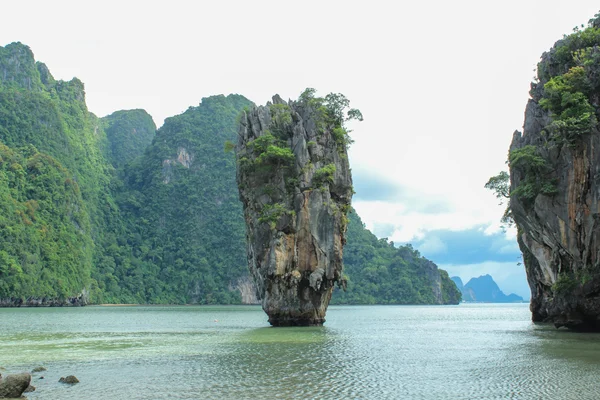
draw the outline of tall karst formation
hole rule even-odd
[[[256,283],[263,307],[272,326],[307,325],[322,325],[324,320],[335,282],[342,285],[343,249],[353,188],[346,148],[350,141],[343,123],[349,118],[363,119],[358,110],[345,111],[349,103],[343,95],[331,94],[323,98],[315,98],[313,89],[307,89],[297,101],[286,102],[276,95],[272,103],[254,108],[242,114],[236,153],[238,162],[237,179],[246,224],[247,254],[250,271]]]
[[[597,14],[586,29],[578,30],[555,43],[552,49],[543,54],[538,66],[538,81],[532,84],[531,97],[526,107],[524,133],[515,132],[509,154],[510,176],[510,211],[518,229],[518,239],[532,292],[531,307],[533,321],[553,322],[557,327],[563,326],[580,330],[600,330],[600,132],[597,127],[600,106],[600,20]]]

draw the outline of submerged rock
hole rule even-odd
[[[0,298],[0,307],[55,307],[78,306],[83,306],[87,305],[89,300],[87,291],[84,289],[81,293],[76,296],[65,298],[35,297],[22,298],[18,297]]]
[[[0,377],[0,398],[19,398],[25,391],[30,385],[31,377],[30,373],[21,373],[19,374],[9,375],[5,377]]]
[[[48,370],[44,367],[40,366],[39,367],[35,367],[32,371],[32,373],[36,373],[45,371]]]
[[[59,383],[72,384],[80,383],[79,382],[79,381],[75,376],[71,375],[70,375],[66,377],[62,377],[59,379]]]
[[[335,283],[344,285],[342,256],[349,211],[353,189],[347,153],[348,136],[339,113],[335,116],[326,100],[312,97],[313,92],[305,92],[299,101],[284,102],[279,96],[273,96],[273,103],[253,108],[241,116],[238,143],[236,147],[237,163],[237,180],[246,223],[247,253],[250,272],[255,282],[264,311],[268,314],[270,323],[275,326],[304,325],[322,325]]]

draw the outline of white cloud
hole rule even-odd
[[[433,254],[446,253],[448,249],[446,244],[442,240],[436,236],[428,236],[419,247],[420,252],[425,252],[429,254]]]
[[[458,200],[452,203],[448,211],[437,213],[411,211],[423,205],[423,201],[416,199],[405,203],[388,201],[356,201],[352,203],[368,229],[373,229],[376,224],[392,224],[394,230],[388,239],[398,242],[410,242],[424,237],[428,231],[445,229],[458,231],[468,229],[480,225],[492,225],[494,220],[503,212],[492,202],[492,207],[487,206],[483,203],[466,199],[462,201]],[[417,206],[413,203],[422,203]]]

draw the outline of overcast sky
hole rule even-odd
[[[30,46],[37,60],[45,62],[56,79],[80,78],[85,84],[88,108],[100,117],[120,109],[145,108],[160,126],[165,118],[180,113],[209,95],[238,93],[261,105],[275,93],[295,99],[307,87],[315,87],[322,96],[330,92],[343,92],[363,114],[366,121],[353,125],[355,142],[350,155],[356,190],[354,205],[366,225],[378,235],[401,243],[412,242],[424,255],[464,280],[489,272],[504,291],[529,296],[513,233],[502,234],[498,221],[503,211],[492,194],[482,188],[488,178],[503,169],[513,131],[521,128],[529,88],[539,56],[574,27],[588,21],[600,8],[600,3],[592,1],[444,1],[258,1],[97,1],[19,1],[3,2],[0,46],[17,40]]]

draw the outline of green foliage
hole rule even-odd
[[[568,72],[562,75],[551,78],[544,86],[543,98],[538,102],[542,107],[551,111],[553,116],[553,121],[545,128],[557,138],[564,138],[569,144],[574,145],[580,136],[589,132],[596,124],[595,109],[590,103],[588,98],[591,85],[585,71],[584,66],[576,66],[571,68]]]
[[[84,230],[83,242],[90,242],[84,248],[86,256],[92,255],[94,266],[103,249],[103,235],[110,219],[112,198],[110,191],[112,168],[106,161],[107,141],[99,120],[86,109],[83,83],[75,78],[68,82],[54,80],[44,64],[35,62],[29,48],[20,44],[12,44],[0,49],[0,65],[6,72],[0,85],[0,140],[12,149],[23,148],[23,157],[29,157],[39,151],[39,156],[31,160],[30,167],[39,165],[43,157],[49,157],[59,163],[65,171],[67,182],[76,182],[82,201],[78,207],[80,215],[86,215],[80,225],[89,227]],[[72,289],[68,296],[77,296],[84,288],[90,292],[92,301],[98,293],[94,279],[89,279],[89,263],[80,263],[78,268],[71,267],[63,273],[66,280],[73,282],[85,282],[85,285],[62,286]],[[58,229],[58,219],[52,219],[51,228]],[[39,296],[33,293],[33,297],[44,296],[41,290]],[[74,250],[75,258],[79,252]],[[92,269],[92,277],[96,272]]]
[[[287,214],[290,215],[295,212],[287,210],[284,204],[280,203],[273,204],[269,204],[265,205],[261,211],[261,214],[258,220],[261,223],[268,223],[271,229],[275,229],[277,223],[281,217]]]
[[[223,151],[226,142],[237,138],[237,117],[244,107],[252,106],[251,102],[240,95],[206,97],[198,107],[192,107],[182,114],[166,120],[164,126],[157,131],[155,139],[142,155],[123,169],[123,185],[118,191],[117,201],[125,228],[117,243],[106,252],[100,285],[110,296],[110,301],[122,302],[227,304],[241,302],[239,293],[229,289],[238,278],[247,275],[247,264],[245,252],[245,228],[235,180],[235,159]],[[266,152],[275,140],[267,137],[254,144]],[[184,160],[187,153],[192,161],[187,167],[177,160]]]
[[[316,90],[312,88],[307,88],[299,97],[298,101],[303,104],[312,108],[318,114],[317,123],[320,127],[321,131],[330,131],[340,150],[347,148],[354,142],[349,136],[349,131],[346,126],[346,122],[353,120],[363,121],[363,116],[359,109],[349,109],[350,102],[343,94],[337,93],[330,93],[323,98],[315,97]]]
[[[270,129],[274,132],[280,137],[285,137],[287,132],[287,127],[291,125],[292,121],[291,108],[286,104],[270,104],[271,122]]]
[[[92,264],[92,244],[90,234],[90,224],[77,183],[72,180],[68,172],[53,158],[38,152],[33,146],[17,150],[12,150],[0,143],[0,205],[0,257],[0,298],[48,297],[64,300],[77,294],[89,287]]]
[[[572,147],[576,147],[581,136],[589,133],[597,126],[598,104],[594,94],[600,90],[600,30],[596,19],[591,19],[587,28],[582,30],[578,28],[570,35],[557,42],[551,50],[543,55],[538,67],[538,74],[539,84],[533,85],[534,89],[541,85],[543,91],[533,91],[535,98],[544,109],[551,111],[552,115],[552,120],[544,129],[551,134],[551,139],[560,142],[564,142]]]
[[[586,62],[582,58],[582,54],[590,55],[595,52],[594,48],[600,41],[600,29],[591,23],[588,28],[581,30],[577,29],[570,35],[565,36],[562,40],[558,41],[550,52],[546,53],[542,59],[538,64],[538,76],[541,81],[547,81],[553,77],[560,74],[559,70],[565,71],[577,65]]]
[[[268,131],[265,131],[268,132],[264,135],[259,137],[248,143],[248,147],[252,149],[255,153],[260,154],[266,151],[269,146],[273,145],[279,141]]]
[[[514,223],[510,206],[510,179],[509,174],[505,171],[501,171],[498,175],[491,177],[488,181],[484,186],[485,188],[493,191],[498,199],[500,199],[502,204],[506,201],[506,208],[501,220],[502,223],[510,226]]]
[[[316,89],[312,88],[306,88],[301,94],[299,97],[298,101],[302,103],[306,103],[307,104],[316,99]]]
[[[143,154],[144,149],[150,145],[157,129],[151,117],[146,111],[139,109],[135,110],[130,110],[118,111],[101,119],[102,120],[108,141],[110,150],[107,157],[114,167],[118,168],[122,166]]]
[[[235,160],[222,151],[226,142],[236,139],[236,118],[253,103],[238,95],[209,97],[180,115],[170,118],[154,135],[154,124],[146,113],[140,110],[117,112],[100,120],[87,111],[83,83],[76,78],[69,82],[55,81],[43,63],[35,63],[30,50],[20,43],[0,48],[0,67],[7,72],[0,75],[0,199],[0,297],[31,297],[64,298],[79,295],[85,288],[96,302],[145,303],[235,303],[240,301],[240,295],[229,288],[237,279],[247,275],[244,220],[235,182]],[[350,283],[348,292],[335,294],[339,300],[354,303],[425,303],[432,300],[430,264],[409,247],[397,249],[366,231],[358,219],[351,216],[345,259]],[[292,114],[284,107],[276,105],[272,110],[275,120],[272,133],[254,141],[254,154],[239,160],[240,166],[285,166],[293,161],[293,154],[282,141]],[[318,100],[310,90],[302,95],[323,116],[324,132],[344,138],[343,123],[350,118],[361,119],[360,113],[350,110],[341,118],[339,112],[347,104],[342,96]],[[277,202],[263,210],[262,221],[271,225],[292,214]],[[316,172],[317,181],[331,182],[335,169],[328,165]],[[294,188],[297,178],[285,176],[286,184]]]
[[[529,171],[538,171],[544,169],[547,163],[538,153],[536,147],[532,145],[528,145],[514,150],[509,153],[509,165],[512,167],[521,168],[525,169]]]
[[[541,106],[552,111],[555,115],[562,116],[562,113],[573,108],[588,111],[590,106],[584,92],[589,92],[589,83],[584,69],[581,65],[571,68],[566,74],[551,78],[544,86],[544,97],[540,101]],[[572,110],[569,114],[573,114]]]
[[[338,126],[332,130],[332,136],[337,146],[339,151],[341,151],[346,148],[347,148],[354,142],[349,135],[345,128]]]
[[[229,153],[235,150],[236,144],[229,140],[226,140],[224,146],[224,151],[227,153]]]
[[[313,187],[319,187],[324,185],[333,184],[334,175],[336,170],[335,164],[331,163],[315,171],[312,179]]]
[[[0,46],[0,71],[3,71],[0,75],[0,86],[7,88],[18,90],[41,91],[43,87],[38,70],[38,67],[35,62],[33,54],[29,47],[19,42],[15,42],[3,47]]]
[[[268,133],[255,139],[248,144],[248,148],[252,151],[254,158],[254,162],[252,162],[247,158],[241,163],[246,163],[245,168],[252,168],[258,165],[277,167],[289,165],[294,161],[295,157],[292,151],[286,146],[284,142],[274,136],[270,133]]]
[[[349,107],[350,102],[343,94],[337,93],[330,93],[325,96],[324,103],[328,113],[328,116],[333,119],[334,123],[338,126],[343,126],[345,122],[354,119],[361,121],[364,119],[359,109],[350,109],[346,111]]]
[[[256,159],[259,164],[266,164],[279,166],[289,164],[294,161],[295,157],[291,149],[277,146],[275,145],[269,145],[264,152],[260,153]]]
[[[495,192],[496,197],[500,199],[508,199],[510,196],[510,185],[509,174],[505,171],[501,171],[498,175],[491,177],[485,185],[484,187]]]
[[[439,269],[430,261],[424,258],[409,245],[397,248],[385,239],[379,239],[364,227],[362,221],[352,210],[349,214],[349,221],[347,235],[347,243],[344,249],[344,271],[347,276],[347,291],[336,289],[332,298],[332,304],[435,304],[436,300],[433,289],[433,280],[437,275],[441,279],[442,287],[442,299],[447,304],[457,304],[461,298],[461,294],[445,272]]]
[[[527,205],[532,206],[533,202],[538,194],[551,195],[555,195],[557,190],[555,183],[549,179],[550,168],[547,162],[539,153],[536,147],[532,145],[529,145],[513,150],[509,154],[509,164],[511,169],[521,170],[524,177],[515,189],[511,192],[511,196],[513,195],[519,198]]]

